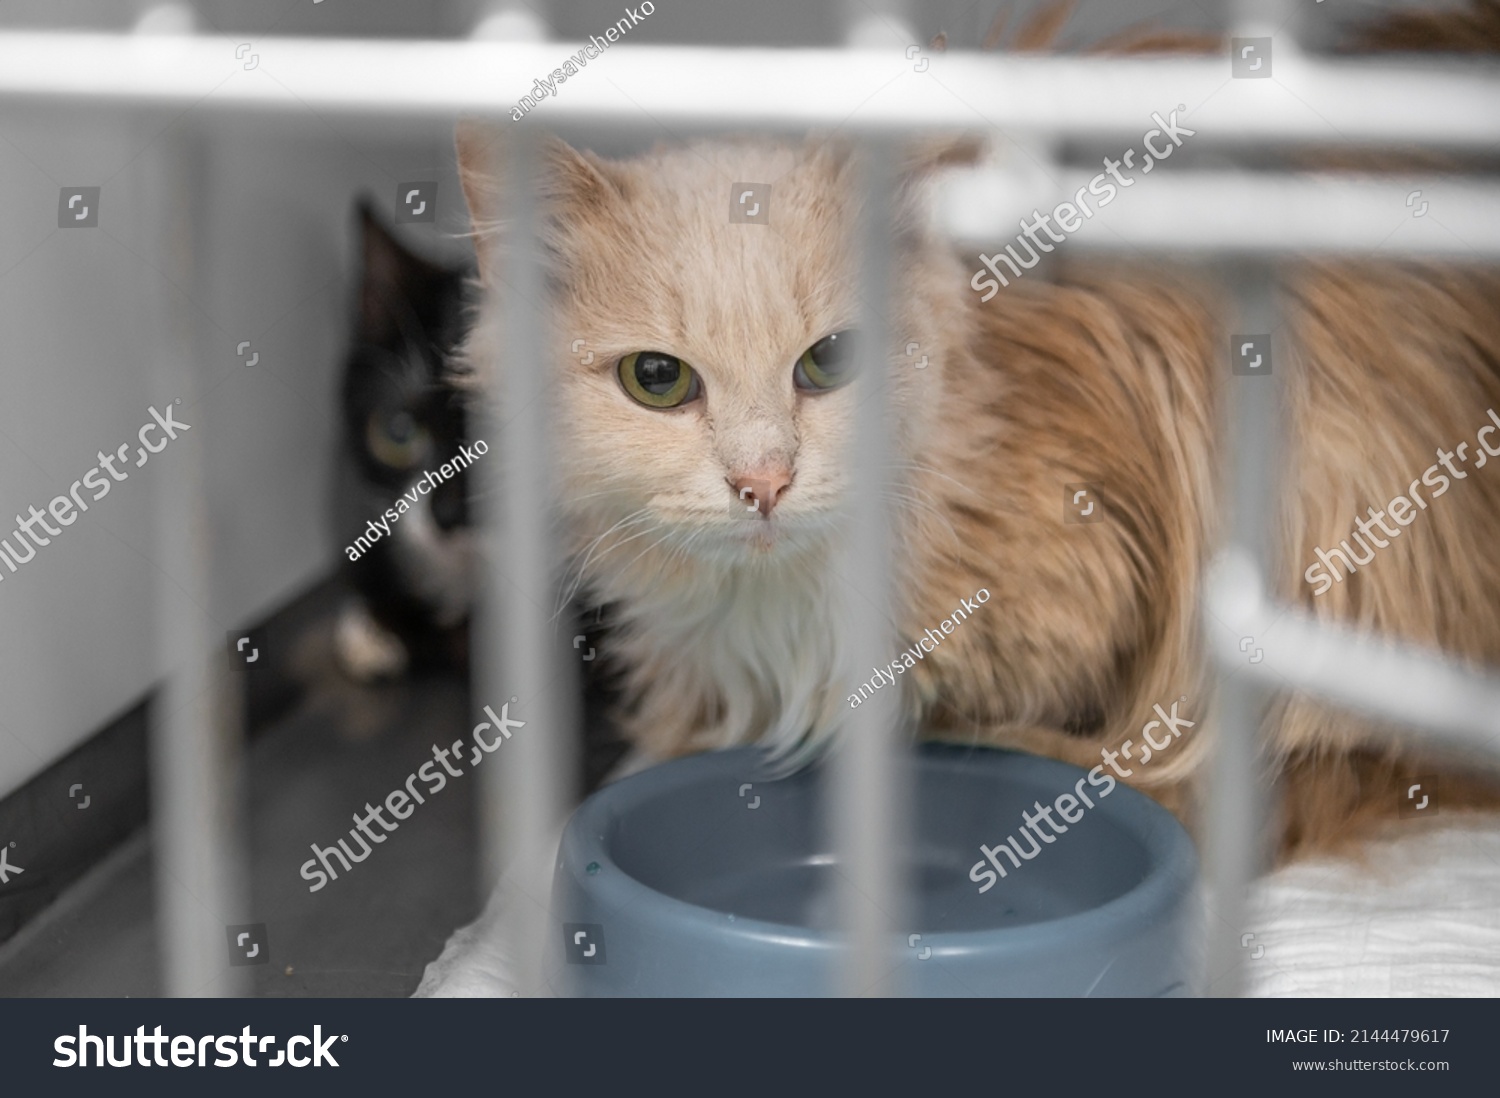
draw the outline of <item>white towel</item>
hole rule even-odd
[[[1287,866],[1262,880],[1255,891],[1249,927],[1256,936],[1246,947],[1262,955],[1247,962],[1249,994],[1257,996],[1464,997],[1500,995],[1500,817],[1471,815],[1447,820],[1402,821],[1364,848],[1363,860],[1323,860]]]

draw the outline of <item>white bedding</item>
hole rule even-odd
[[[1277,871],[1258,885],[1248,926],[1256,935],[1247,945],[1250,994],[1260,996],[1346,996],[1369,997],[1500,996],[1500,817],[1470,816],[1444,820],[1397,822],[1383,839],[1366,845],[1362,863],[1345,860],[1297,864]]]

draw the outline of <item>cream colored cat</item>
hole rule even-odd
[[[628,721],[638,743],[657,756],[760,740],[783,748],[832,735],[848,708],[835,620],[838,586],[829,572],[847,474],[844,459],[855,393],[832,363],[857,320],[849,250],[849,163],[841,149],[745,143],[674,150],[631,165],[609,165],[556,145],[551,151],[551,248],[565,258],[556,330],[587,341],[595,362],[585,367],[567,353],[554,365],[564,417],[557,448],[569,551],[589,597],[618,606],[622,636],[616,647],[633,697]],[[903,237],[898,265],[909,275],[898,321],[904,337],[933,349],[931,369],[892,374],[902,428],[891,444],[923,479],[911,488],[905,570],[924,568],[915,557],[949,536],[945,511],[920,501],[949,460],[934,449],[955,426],[944,379],[970,319],[952,288],[965,276],[944,246],[914,231]],[[734,179],[772,180],[775,204],[771,226],[729,224],[727,194]],[[632,371],[676,376],[678,391],[644,395]],[[469,361],[480,379],[493,375],[490,347],[470,346]],[[977,585],[964,576],[944,611],[992,576],[988,567]]]
[[[631,162],[607,163],[556,144],[549,152],[549,248],[562,258],[557,330],[586,339],[596,359],[583,367],[561,339],[552,365],[559,388],[558,454],[568,549],[590,597],[618,606],[627,732],[655,758],[756,740],[785,749],[834,737],[851,708],[835,618],[840,579],[831,576],[857,376],[836,366],[807,370],[858,318],[848,246],[856,187],[843,148],[746,141],[663,150]],[[1159,704],[1188,697],[1195,730],[1141,781],[1180,812],[1211,721],[1196,630],[1198,585],[1218,510],[1214,422],[1224,342],[1216,301],[1171,273],[1089,267],[1057,283],[1019,283],[982,305],[958,256],[921,227],[921,183],[945,157],[935,154],[909,165],[896,264],[902,287],[891,316],[899,344],[917,340],[930,363],[918,372],[893,347],[886,356],[901,426],[891,445],[909,478],[894,507],[898,545],[895,595],[902,638],[917,638],[983,586],[993,600],[898,680],[911,715],[932,735],[1020,746],[1083,763],[1136,732]],[[1286,596],[1384,631],[1500,663],[1500,574],[1483,548],[1500,534],[1498,482],[1478,475],[1372,567],[1315,602],[1296,563],[1347,535],[1356,500],[1386,500],[1429,462],[1432,446],[1470,434],[1500,390],[1488,349],[1500,347],[1493,275],[1379,267],[1306,268],[1291,285],[1288,308],[1305,360],[1295,400],[1304,492],[1288,504]],[[1287,835],[1298,842],[1335,837],[1348,815],[1406,773],[1381,754],[1363,754],[1352,722],[1299,702],[1277,718],[1291,776],[1316,768],[1326,785],[1293,811]],[[729,222],[728,185],[739,179],[771,180],[776,203],[770,227]],[[1076,481],[1107,485],[1107,523],[1065,524],[1062,487]],[[494,211],[478,205],[482,267],[492,260]],[[481,382],[493,375],[492,347],[471,345],[469,367]],[[464,156],[472,198],[486,201],[473,156]],[[665,395],[639,389],[643,369]]]
[[[1033,749],[1091,767],[1176,698],[1194,722],[1170,755],[1132,779],[1194,823],[1194,781],[1215,723],[1198,626],[1199,585],[1220,510],[1219,391],[1229,372],[1223,304],[1201,273],[1086,263],[1014,284],[985,304],[967,282],[975,266],[926,229],[923,186],[965,147],[915,153],[904,167],[889,324],[895,343],[877,356],[847,354],[860,313],[850,245],[858,193],[848,149],[838,142],[705,141],[614,163],[553,143],[547,151],[545,239],[556,266],[554,358],[563,537],[582,591],[617,608],[626,731],[652,758],[755,741],[795,753],[834,738],[851,710],[834,568],[859,363],[884,362],[900,424],[890,445],[906,481],[891,505],[898,547],[892,589],[900,634],[908,645],[983,587],[991,599],[891,682],[925,735]],[[1476,468],[1370,563],[1317,598],[1302,573],[1315,550],[1349,537],[1354,515],[1399,493],[1453,440],[1470,438],[1500,397],[1500,278],[1493,270],[1350,262],[1289,268],[1282,301],[1284,349],[1295,354],[1278,594],[1324,616],[1500,665],[1500,469]],[[1396,813],[1398,788],[1431,764],[1375,745],[1359,721],[1296,697],[1278,703],[1267,731],[1284,784],[1283,851],[1331,844]],[[504,291],[490,273],[503,237],[504,210],[494,208],[486,130],[466,128],[459,143],[491,315]],[[462,932],[429,972],[421,993],[495,991],[501,962],[483,955],[484,926]],[[771,224],[731,223],[726,213],[731,182],[772,183]],[[1065,523],[1063,486],[1081,482],[1105,486],[1106,522]],[[1449,775],[1444,807],[1495,803],[1495,788],[1472,776]],[[480,337],[466,349],[469,380],[490,385],[501,349]],[[898,349],[914,340],[929,362],[918,372]],[[586,366],[570,350],[578,337],[595,353]]]

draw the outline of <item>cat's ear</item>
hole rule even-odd
[[[358,205],[361,260],[360,268],[359,321],[361,336],[367,342],[378,344],[391,335],[396,321],[393,311],[404,307],[425,288],[439,272],[434,266],[406,249],[395,238],[367,199],[362,199]]]
[[[622,186],[607,162],[587,151],[580,152],[559,139],[548,137],[544,152],[545,174],[542,194],[560,208],[576,211],[595,208],[623,194]]]
[[[907,182],[919,181],[948,168],[971,166],[979,162],[985,151],[984,141],[980,138],[967,135],[950,136],[940,135],[920,139],[912,143],[904,152],[901,163],[901,177]]]
[[[481,272],[486,279],[498,233],[505,216],[502,183],[494,177],[505,161],[506,143],[496,126],[474,121],[464,121],[459,124],[456,137],[459,171],[475,234]],[[606,162],[588,152],[578,152],[561,140],[548,136],[543,144],[541,177],[538,181],[541,198],[548,208],[547,216],[554,219],[561,213],[577,214],[599,207],[621,194],[621,185]]]
[[[904,186],[920,183],[948,168],[972,166],[982,159],[986,148],[984,139],[968,135],[940,135],[915,140],[903,146],[898,159],[898,178]],[[808,145],[831,160],[835,179],[853,181],[857,176],[857,144],[845,138],[823,140],[809,136]]]
[[[462,120],[456,128],[456,146],[459,174],[482,261],[484,238],[493,234],[498,227],[500,185],[493,175],[501,162],[499,152],[503,148],[498,127],[474,120]]]

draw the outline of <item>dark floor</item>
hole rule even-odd
[[[475,719],[470,712],[468,673],[461,654],[435,658],[404,680],[363,686],[346,678],[333,654],[333,622],[350,591],[338,574],[321,581],[271,615],[253,634],[264,657],[243,680],[251,913],[242,922],[266,924],[269,962],[247,967],[256,996],[362,997],[410,995],[452,931],[476,918],[483,904],[476,880],[477,801],[468,768],[420,805],[362,860],[314,893],[300,873],[314,843],[326,849],[349,837],[353,815],[382,802],[441,746],[468,736]],[[161,994],[153,912],[152,860],[148,828],[141,828],[79,878],[0,946],[0,996],[153,996]],[[585,733],[579,778],[585,791],[595,789],[625,752],[606,714],[612,702],[606,674],[598,662],[585,664],[580,683]],[[606,634],[596,616],[576,624],[593,640]],[[140,772],[144,758],[125,765],[116,753],[99,765]],[[140,810],[120,819],[143,820],[147,803],[144,787],[135,790]],[[144,754],[145,735],[116,738]]]
[[[312,842],[327,847],[349,832],[351,814],[381,800],[431,755],[431,746],[463,736],[470,724],[464,677],[456,671],[366,690],[346,686],[310,694],[288,715],[268,726],[250,745],[248,757],[253,919],[267,924],[270,962],[249,968],[258,996],[400,996],[410,994],[452,930],[475,917],[481,905],[475,884],[475,802],[473,785],[458,777],[421,806],[363,861],[314,894],[298,873]],[[144,831],[90,873],[0,950],[0,986],[6,996],[151,996],[160,994],[152,904],[151,858]]]

